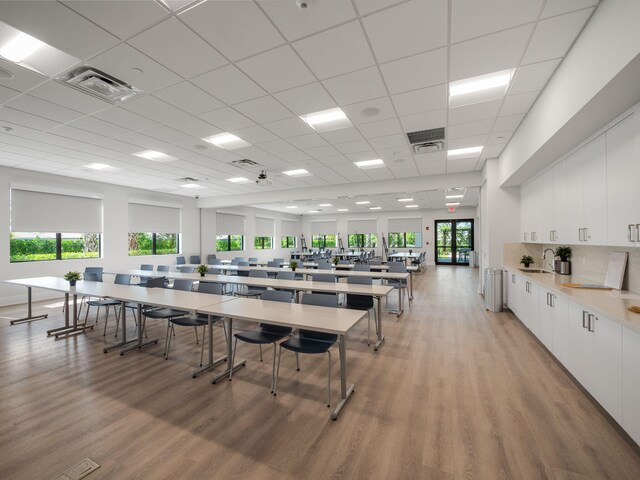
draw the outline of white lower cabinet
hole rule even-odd
[[[636,443],[640,444],[640,376],[638,369],[640,366],[640,332],[623,327],[622,339],[622,425],[625,431],[634,439]]]
[[[508,306],[517,317],[522,318],[522,310],[521,306],[524,289],[524,281],[523,277],[509,272],[508,276],[507,291],[507,298]]]
[[[524,291],[522,311],[525,325],[540,339],[540,318],[539,289],[538,285],[525,280],[524,285],[525,290]]]

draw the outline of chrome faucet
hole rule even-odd
[[[556,258],[555,257],[555,252],[552,248],[548,248],[544,250],[542,258],[542,266],[543,270],[545,266],[546,255],[549,250],[552,254],[552,259]],[[551,271],[555,273],[555,268],[554,263],[551,263],[547,265],[551,267]]]

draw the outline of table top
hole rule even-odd
[[[389,255],[390,258],[418,258],[420,255],[420,253],[419,253],[400,252]]]
[[[263,322],[278,325],[344,335],[356,324],[367,315],[367,311],[341,308],[334,308],[300,304],[294,303],[276,302],[242,298],[238,298],[232,302],[226,302],[198,309],[198,312],[243,320]]]

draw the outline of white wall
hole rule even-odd
[[[139,268],[141,263],[164,264],[175,264],[175,255],[137,256],[132,258],[128,254],[128,203],[130,199],[147,201],[170,205],[180,206],[182,210],[182,250],[186,255],[198,253],[199,247],[199,225],[195,200],[185,197],[100,183],[41,173],[4,167],[0,167],[0,224],[6,233],[0,236],[0,280],[48,275],[61,276],[69,270],[83,271],[86,266],[102,266],[106,269]],[[62,189],[71,192],[90,192],[103,197],[103,234],[102,241],[103,257],[98,259],[77,259],[15,263],[10,263],[9,257],[10,203],[10,187],[12,183],[37,187]],[[26,300],[26,288],[0,283],[0,305],[20,303]],[[33,291],[34,298],[52,298],[52,294],[38,289]],[[73,212],[61,212],[61,215],[73,215]]]

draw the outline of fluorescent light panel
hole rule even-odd
[[[252,181],[244,177],[232,177],[234,178],[229,178],[225,180],[234,183],[252,183]]]
[[[296,169],[292,170],[281,172],[289,176],[296,177],[309,176],[311,175],[307,170],[303,169]]]
[[[370,204],[370,201],[357,201],[356,203],[355,201],[356,205],[365,205]]]
[[[371,207],[368,209],[373,210],[380,210],[383,208],[379,206],[373,206],[375,207]]]
[[[481,154],[484,147],[482,146],[474,146],[476,147],[471,147],[449,150],[448,149],[447,156],[449,158],[460,158],[475,157]]]
[[[374,159],[372,160],[359,161],[353,163],[361,169],[379,168],[384,167],[384,163],[382,159]]]
[[[251,144],[231,133],[226,132],[224,133],[218,134],[208,137],[201,139],[220,147],[229,150],[246,147],[250,146]]]
[[[322,203],[324,204],[320,204],[317,206],[322,207],[330,207],[333,205],[329,203]]]
[[[504,97],[514,72],[514,68],[450,82],[449,87],[449,102],[451,107],[455,107],[488,101]]]
[[[135,153],[133,155],[149,160],[160,162],[168,162],[177,160],[177,158],[157,151],[150,150],[146,150],[141,152]]]
[[[181,185],[181,188],[196,190],[204,189],[205,187],[199,184],[195,183],[187,183]]]
[[[284,208],[291,209],[296,209],[299,207],[295,206],[287,206]]]
[[[409,202],[413,201],[413,198],[401,198],[396,200],[399,202]]]
[[[12,62],[17,63],[21,62],[46,45],[45,43],[23,32],[20,32],[3,45],[0,48],[0,56]]]
[[[339,108],[325,110],[311,113],[299,117],[313,129],[319,132],[323,132],[345,128],[351,127],[352,125],[344,112]]]
[[[416,204],[411,204],[413,205],[407,205],[404,207],[409,208],[417,208],[420,206]]]
[[[444,204],[447,206],[459,206],[460,204],[460,202],[448,202]]]
[[[339,212],[345,212],[350,211],[346,208],[341,208],[336,210]]]
[[[84,167],[94,170],[101,171],[117,171],[121,169],[119,169],[110,165],[101,163],[92,163],[84,165]]]

